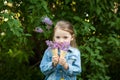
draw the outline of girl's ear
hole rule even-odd
[[[71,41],[73,41],[73,38],[71,38]]]
[[[74,34],[73,33],[71,40],[72,42],[74,38]]]

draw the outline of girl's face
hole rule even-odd
[[[55,42],[61,43],[66,42],[70,43],[73,39],[72,35],[68,32],[61,29],[57,28],[54,33],[54,38]]]

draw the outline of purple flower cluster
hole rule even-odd
[[[44,32],[43,31],[43,29],[39,27],[36,27],[34,31],[40,33]]]
[[[60,50],[68,51],[67,50],[69,49],[70,45],[71,44],[67,42],[63,42],[65,43],[60,44],[60,48],[59,46]]]
[[[48,46],[48,48],[53,49],[57,48],[58,49],[66,51],[69,49],[70,45],[68,42],[65,42],[61,44],[59,43],[47,40],[46,43]]]
[[[48,17],[42,17],[42,23],[46,24],[46,29],[48,29],[48,31],[51,27],[53,23],[51,19]],[[43,33],[45,31],[40,27],[36,27],[34,30],[34,31],[39,33]]]
[[[44,17],[42,21],[44,23],[50,26],[52,26],[53,23],[52,22],[49,17]]]

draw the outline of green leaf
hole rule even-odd
[[[71,2],[71,0],[65,0],[65,4],[67,4]]]
[[[98,6],[96,10],[98,16],[99,14],[100,16],[101,10],[101,8]]]

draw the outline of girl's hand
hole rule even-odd
[[[66,69],[68,69],[68,65],[65,58],[61,57],[59,59],[59,64],[61,65]]]
[[[59,56],[53,56],[52,59],[53,66],[56,66],[58,64],[59,60]]]

